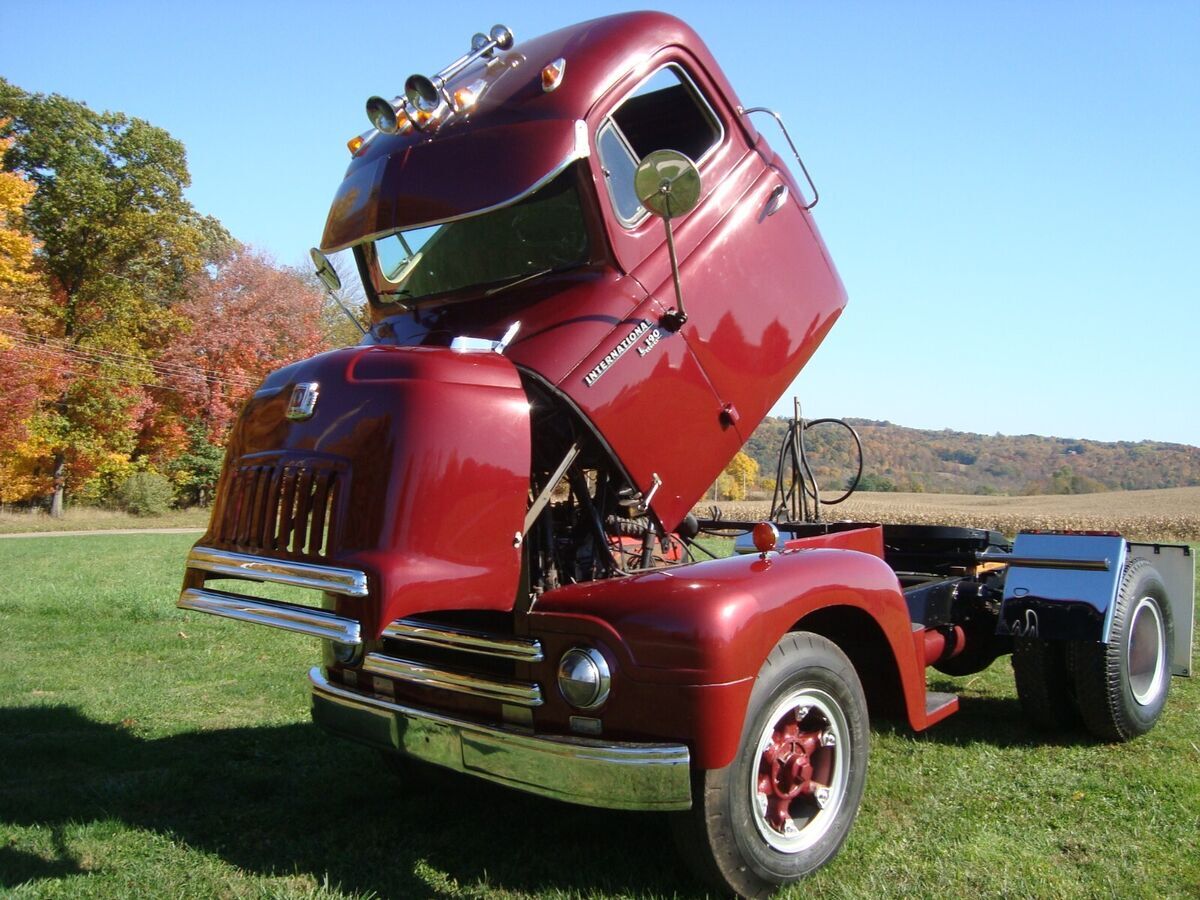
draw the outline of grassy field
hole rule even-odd
[[[190,535],[70,536],[0,542],[0,569],[7,583],[0,604],[0,891],[14,897],[691,897],[661,816],[573,808],[466,779],[439,778],[409,785],[386,773],[371,751],[325,737],[308,724],[304,672],[318,654],[314,641],[180,611],[173,606]],[[846,897],[1196,897],[1200,884],[1200,680],[1174,679],[1167,713],[1155,732],[1126,746],[1100,745],[1075,735],[1043,736],[1023,723],[1005,659],[983,674],[962,679],[932,678],[935,688],[960,692],[963,711],[922,736],[887,722],[875,722],[867,796],[848,844],[834,863],[788,895]]]
[[[119,529],[179,528],[206,528],[210,510],[197,508],[170,511],[160,516],[134,516],[124,512],[84,507],[71,507],[66,510],[63,517],[55,519],[41,511],[0,512],[0,535],[16,533],[65,531],[89,531]]]
[[[941,524],[988,528],[1012,534],[1021,529],[1064,529],[1116,531],[1137,540],[1200,541],[1200,486],[1157,490],[1127,491],[1074,495],[993,496],[917,493],[858,492],[844,503],[822,507],[822,516],[830,520],[846,519],[904,524]],[[769,514],[769,503],[724,503],[717,504],[727,518],[762,518]],[[703,513],[710,504],[698,507]]]

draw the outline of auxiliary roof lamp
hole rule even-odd
[[[389,101],[376,95],[367,101],[367,113],[373,127],[384,133],[397,133],[410,125],[422,130],[439,121],[447,108],[454,109],[458,105],[447,90],[447,83],[451,78],[480,57],[490,57],[496,49],[507,50],[513,46],[514,38],[511,29],[503,25],[495,25],[488,34],[476,33],[471,39],[471,50],[432,76],[413,74],[406,80],[404,95]]]

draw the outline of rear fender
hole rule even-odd
[[[1012,564],[1008,568],[997,634],[1050,640],[1109,641],[1114,607],[1124,567],[1130,558],[1144,558],[1155,567],[1163,581],[1175,626],[1172,672],[1178,675],[1190,674],[1191,636],[1194,613],[1194,561],[1187,545],[1134,544],[1117,535],[1019,533],[1011,555],[1035,565]]]

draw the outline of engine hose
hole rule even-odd
[[[785,433],[776,467],[776,484],[772,499],[770,518],[776,521],[820,521],[820,507],[841,504],[854,493],[860,483],[864,468],[863,448],[860,437],[852,426],[843,419],[826,417],[805,422],[800,416],[797,403],[796,414]],[[808,429],[823,424],[831,424],[843,427],[848,431],[855,446],[857,457],[856,472],[847,489],[840,495],[832,499],[823,498],[809,459],[803,436]],[[810,499],[812,503],[811,514],[809,506]]]

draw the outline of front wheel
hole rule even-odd
[[[681,851],[701,877],[723,893],[759,898],[818,869],[837,853],[849,832],[864,791],[869,742],[866,704],[861,685],[851,663],[836,645],[816,634],[798,632],[787,635],[772,651],[759,673],[752,692],[737,756],[726,768],[697,774],[693,809],[676,819],[676,837]]]

